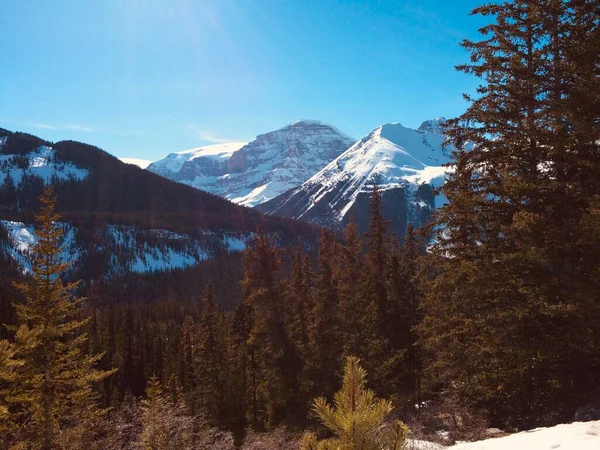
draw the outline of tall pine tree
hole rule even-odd
[[[473,13],[496,18],[494,22],[480,30],[486,37],[480,42],[464,41],[463,45],[471,54],[471,63],[457,68],[484,80],[465,113],[449,123],[448,133],[455,148],[455,170],[442,190],[450,202],[437,213],[438,237],[428,262],[436,268],[434,277],[427,271],[422,340],[431,354],[430,373],[490,410],[493,419],[526,426],[567,416],[598,380],[598,376],[582,375],[598,373],[597,347],[588,337],[597,334],[598,279],[590,276],[598,268],[598,242],[584,241],[584,225],[593,197],[597,194],[600,163],[598,93],[590,91],[590,86],[597,86],[598,44],[583,43],[582,34],[598,37],[598,1],[510,1],[478,7]]]
[[[74,297],[73,292],[79,282],[64,283],[62,278],[72,263],[63,261],[61,244],[62,230],[56,223],[59,217],[55,212],[55,200],[51,186],[47,187],[41,199],[42,207],[36,218],[38,225],[36,232],[38,240],[33,250],[36,256],[31,269],[33,277],[32,281],[16,285],[24,296],[24,301],[15,305],[20,325],[14,350],[14,358],[19,361],[6,385],[9,414],[13,415],[16,428],[12,430],[22,445],[49,450],[59,447],[58,442],[77,437],[82,441],[92,442],[95,430],[91,427],[101,411],[95,403],[94,384],[110,375],[111,371],[102,371],[95,368],[96,363],[103,356],[86,354],[82,351],[88,335],[84,331],[89,319],[81,317],[81,306],[83,299]]]

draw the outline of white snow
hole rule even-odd
[[[591,422],[577,422],[569,424],[563,424],[547,428],[539,428],[514,434],[508,436],[469,443],[454,445],[447,450],[554,450],[600,450],[600,420]]]
[[[19,155],[9,154],[8,155],[0,154],[0,184],[4,182],[7,176],[11,177],[15,185],[19,184],[24,175],[40,177],[46,183],[51,182],[53,178],[60,180],[66,180],[70,179],[81,180],[85,179],[88,175],[88,171],[72,164],[56,160],[54,151],[51,147],[45,146],[40,146],[39,148],[27,154],[27,168],[20,168],[17,163],[21,157]]]
[[[154,161],[144,159],[123,157],[125,158],[119,158],[123,163],[135,165],[143,169],[145,169]]]
[[[432,442],[422,440],[412,439],[408,439],[407,444],[406,442],[405,450],[443,450],[447,448],[442,445]]]
[[[229,253],[245,251],[247,241],[252,238],[252,233],[246,236],[229,231],[217,234],[211,231],[203,232],[205,239],[198,240],[186,235],[163,229],[140,230],[132,226],[122,225],[107,225],[104,234],[104,238],[98,250],[108,250],[110,254],[110,274],[129,272],[144,273],[184,268],[196,265],[200,261],[208,259],[213,255],[208,249],[220,246]],[[22,268],[26,273],[31,271],[31,263],[34,256],[31,250],[38,241],[33,226],[20,222],[0,220],[0,226],[6,229],[9,237],[9,245],[3,245],[0,250],[8,253]],[[83,251],[77,247],[75,238],[77,229],[66,223],[56,221],[55,226],[63,228],[63,235],[61,261],[70,262],[78,261]]]
[[[347,213],[361,192],[367,192],[375,183],[382,190],[410,184],[432,183],[436,186],[442,185],[447,169],[441,165],[450,161],[449,149],[444,148],[444,136],[431,131],[415,130],[405,127],[398,123],[391,123],[380,126],[333,161],[307,181],[301,189],[308,190],[312,187],[317,187],[309,203],[300,215],[304,214],[331,191],[343,184],[343,190],[331,201],[330,206],[339,211],[339,221]]]
[[[248,144],[245,142],[231,142],[233,143],[216,144],[197,148],[177,153],[180,155],[192,155],[190,159],[194,159],[200,157],[215,157],[221,159],[229,159],[233,153]]]
[[[208,258],[208,254],[202,249],[197,241],[191,239],[187,236],[180,235],[167,230],[157,229],[145,231],[140,231],[131,226],[119,225],[108,225],[105,234],[105,244],[113,253],[111,257],[111,270],[118,273],[128,271],[142,273],[185,268],[196,264],[200,261]],[[146,242],[138,242],[137,233],[148,233],[157,238],[182,242],[174,247],[166,242],[160,241],[155,245],[151,246]]]
[[[165,158],[150,165],[148,169],[158,174],[226,198],[236,203],[251,207],[271,199],[303,183],[353,144],[355,140],[329,125],[319,121],[309,120],[300,120],[276,130],[259,136],[253,141],[249,143],[220,144],[171,154]],[[193,167],[188,164],[182,171],[185,162],[195,160]]]
[[[27,226],[21,222],[0,220],[0,224],[6,229],[14,247],[18,252],[29,253],[31,249],[37,241],[34,231],[33,226]]]
[[[277,183],[267,183],[251,190],[245,195],[238,197],[233,197],[227,196],[228,199],[236,203],[243,205],[250,206],[262,203],[273,197],[275,195],[272,191],[277,191]]]
[[[38,239],[33,226],[25,224],[21,222],[0,220],[0,225],[7,230],[11,246],[5,249],[20,266],[25,273],[31,272],[31,261],[34,256],[32,251]],[[63,234],[61,245],[62,249],[60,256],[60,260],[64,262],[70,262],[77,261],[80,257],[80,252],[76,245],[75,240],[76,229],[67,223],[59,222],[55,222],[53,226],[62,228]]]
[[[226,236],[223,241],[229,253],[236,252],[241,252],[245,250],[247,246],[246,241],[251,238],[252,234],[248,237],[244,239],[239,237],[231,236]]]
[[[208,158],[223,161],[227,161],[232,155],[236,151],[245,146],[248,142],[231,142],[229,143],[217,144],[199,147],[187,150],[169,154],[165,158],[149,164],[151,171],[165,176],[165,174],[178,172],[183,166],[185,162],[199,158]]]

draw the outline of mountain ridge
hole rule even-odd
[[[381,191],[388,214],[393,222],[392,229],[402,236],[409,222],[417,226],[425,223],[436,205],[433,189],[443,183],[447,169],[443,165],[450,162],[450,149],[445,146],[445,138],[443,134],[445,119],[437,118],[423,123],[418,129],[411,129],[396,122],[380,125],[300,186],[256,207],[267,214],[294,218],[340,230],[352,214],[364,230],[367,222],[368,198],[375,185]]]
[[[166,177],[221,196],[239,204],[247,206],[255,206],[299,185],[353,144],[355,140],[331,125],[315,120],[299,120],[270,132],[258,135],[255,140],[235,148],[232,152],[221,152],[218,158],[205,153],[209,146],[197,148],[200,152],[194,153],[194,149],[170,154],[166,157],[149,165],[148,170]],[[216,144],[221,147],[233,144]],[[181,164],[173,164],[175,159]]]

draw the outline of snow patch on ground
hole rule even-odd
[[[406,444],[405,450],[442,450],[446,448],[443,445],[427,441],[413,439],[409,439]]]
[[[539,428],[514,434],[508,436],[469,443],[454,445],[449,450],[551,450],[600,450],[600,420],[591,422],[577,422],[569,424],[563,424],[547,428]]]
[[[247,247],[247,243],[252,240],[253,232],[247,237],[243,238],[231,236],[226,236],[224,239],[224,243],[229,253],[240,252],[244,251]]]

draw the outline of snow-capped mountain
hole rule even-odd
[[[392,228],[402,236],[408,222],[419,225],[427,220],[436,203],[432,189],[443,183],[446,170],[442,165],[450,161],[450,148],[444,148],[443,126],[445,119],[439,118],[425,122],[417,129],[410,129],[398,123],[388,123],[377,128],[338,157],[300,186],[258,207],[262,211],[268,214],[295,218],[333,228],[341,228],[352,215],[362,229],[366,228],[368,221],[368,209],[370,193],[375,185],[379,187],[384,204],[384,214],[393,222]]]
[[[300,185],[355,143],[356,141],[330,125],[318,121],[300,120],[280,129],[258,136],[254,141],[247,143],[240,142],[207,146],[169,155],[163,159],[149,165],[148,170],[170,179],[181,182],[226,198],[236,203],[248,206],[255,206],[276,197],[290,189]]]

